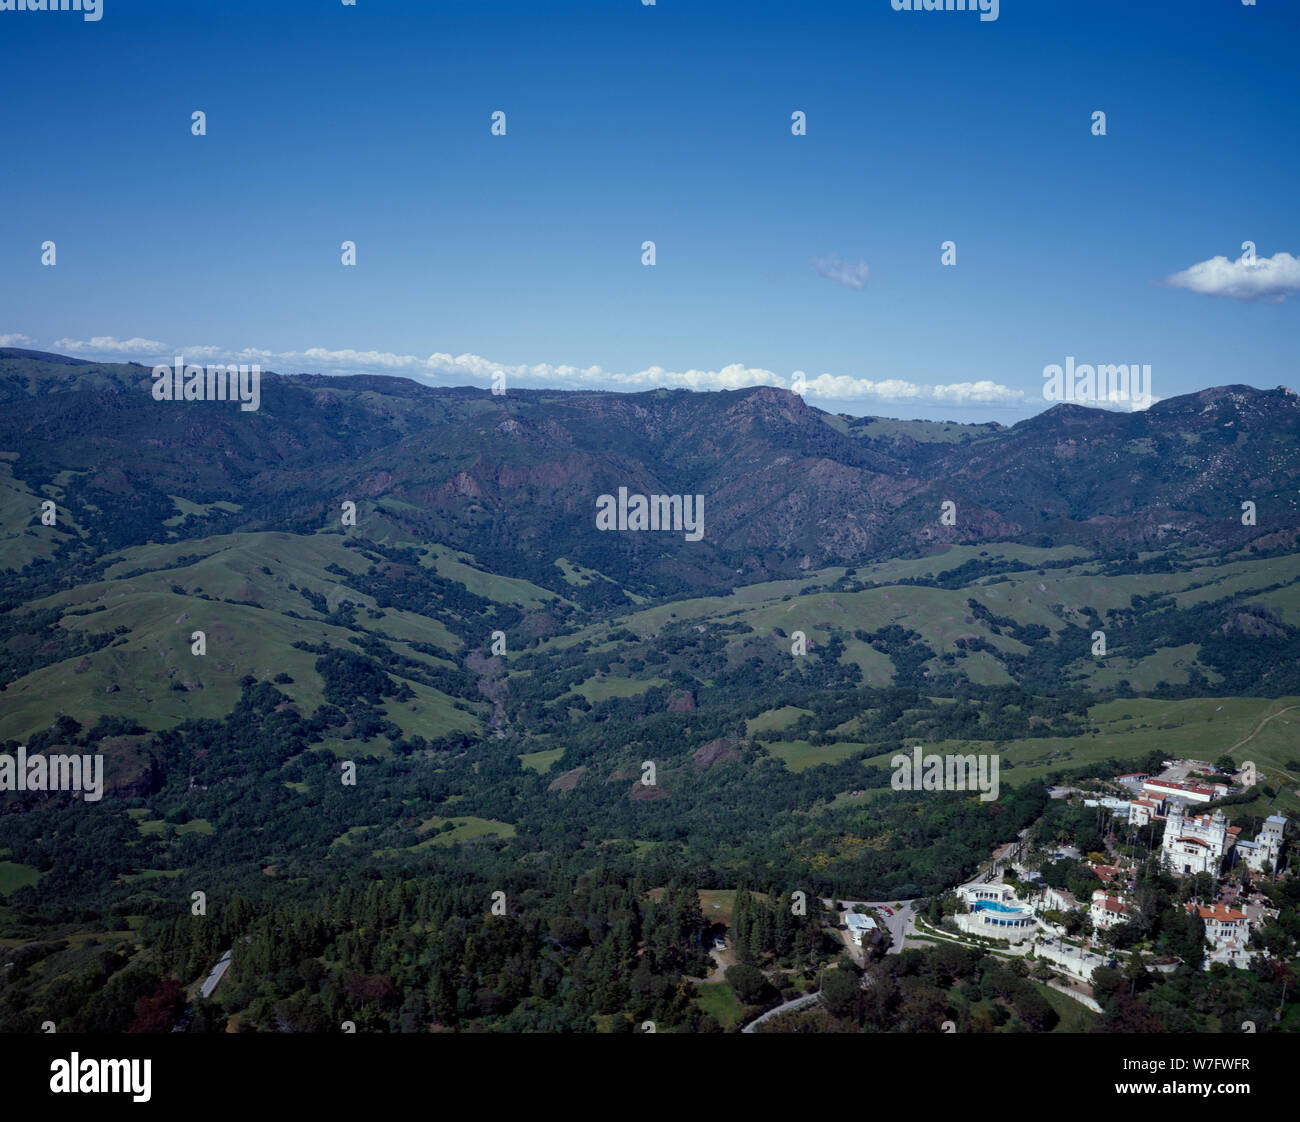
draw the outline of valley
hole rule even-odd
[[[718,930],[701,893],[754,894],[744,965],[795,982],[831,968],[844,950],[818,904],[786,918],[780,898],[939,901],[997,849],[1051,816],[1047,787],[1122,775],[1173,757],[1254,763],[1259,782],[1224,808],[1242,826],[1300,810],[1300,568],[1293,480],[1300,472],[1295,395],[1229,387],[1122,417],[1066,404],[1010,429],[823,415],[786,391],[636,395],[431,391],[395,379],[264,376],[259,411],[153,409],[146,371],[8,352],[0,352],[0,751],[102,756],[105,795],[94,804],[40,791],[0,792],[0,987],[0,1030],[119,1031],[186,1013],[187,1031],[328,1030],[345,1020],[376,1031],[458,1030],[713,1031],[739,1027],[742,1002],[708,956]],[[604,531],[597,506],[622,481],[635,494],[705,496],[701,536]],[[997,759],[999,793],[893,788],[893,756],[914,751]],[[1249,457],[1259,524],[1241,523],[1241,465]],[[230,947],[230,966],[215,994],[188,994]],[[1170,449],[1216,447],[1184,464]],[[956,524],[939,520],[946,496],[956,496]]]

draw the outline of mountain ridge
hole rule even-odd
[[[263,374],[260,410],[247,413],[225,402],[159,403],[151,397],[147,366],[72,361],[10,349],[0,351],[0,449],[16,455],[11,470],[32,492],[62,499],[93,552],[221,530],[329,529],[345,500],[403,534],[472,552],[506,575],[531,578],[561,555],[649,596],[730,588],[739,569],[749,581],[795,575],[809,568],[921,551],[942,544],[1044,539],[1102,549],[1148,545],[1176,526],[1189,540],[1239,547],[1260,531],[1300,526],[1294,483],[1300,479],[1300,398],[1288,389],[1264,390],[1233,384],[1162,400],[1144,412],[1124,413],[1063,403],[1009,427],[859,419],[824,412],[787,390],[766,386],[703,393],[518,390],[499,397],[473,388],[430,387],[389,375]],[[621,487],[634,494],[703,494],[706,538],[686,543],[681,534],[601,534],[594,525],[595,499]],[[236,503],[240,513],[163,528],[176,515],[172,495],[199,504]],[[1256,502],[1257,527],[1241,524],[1243,500]],[[945,501],[955,504],[955,525],[940,519]],[[92,507],[118,512],[110,528]]]

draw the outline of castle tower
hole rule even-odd
[[[1165,827],[1162,842],[1162,849],[1166,855],[1172,855],[1175,839],[1181,835],[1183,826],[1182,819],[1182,804],[1174,800],[1170,800],[1167,805]]]
[[[1210,831],[1207,839],[1210,843],[1216,857],[1221,857],[1226,853],[1227,845],[1227,824],[1226,819],[1221,808],[1215,810],[1211,819]]]
[[[1267,818],[1257,836],[1260,856],[1260,867],[1262,868],[1265,861],[1276,866],[1284,843],[1284,838],[1287,821],[1285,817],[1275,815]]]

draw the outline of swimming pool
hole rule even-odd
[[[992,935],[997,938],[1023,939],[1036,924],[1032,908],[1017,899],[1011,889],[1003,885],[979,883],[963,887],[961,892],[970,910],[968,914],[955,917],[958,925],[968,932]]]

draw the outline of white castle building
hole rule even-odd
[[[1238,840],[1241,827],[1228,825],[1221,809],[1217,809],[1210,815],[1187,815],[1184,806],[1176,800],[1170,800],[1167,806],[1162,844],[1162,863],[1176,875],[1189,875],[1204,871],[1218,876],[1224,858],[1234,847],[1240,850],[1241,859],[1253,870],[1260,872],[1270,867],[1276,869],[1284,845],[1288,819],[1279,815],[1268,816],[1254,841]]]
[[[1242,841],[1238,843],[1242,858],[1251,869],[1261,872],[1270,866],[1276,869],[1282,848],[1285,843],[1285,833],[1288,821],[1284,816],[1274,815],[1268,817],[1254,841]]]
[[[1212,815],[1185,816],[1183,804],[1175,800],[1170,800],[1167,809],[1161,856],[1162,864],[1176,875],[1191,875],[1202,872],[1217,876],[1224,857],[1234,842],[1238,827],[1229,827],[1221,809],[1216,809]]]

